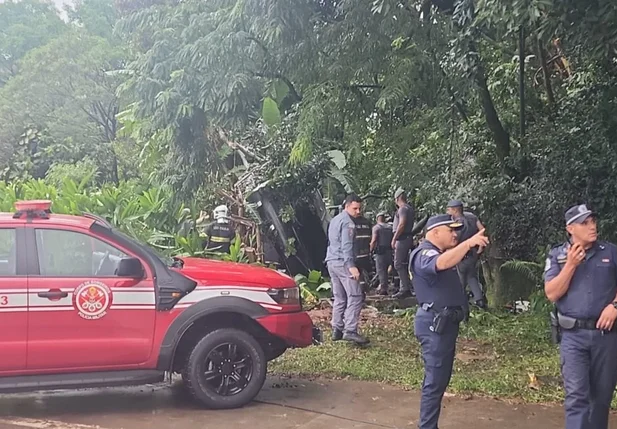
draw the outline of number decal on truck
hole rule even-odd
[[[1,296],[0,297],[0,306],[4,306],[8,305],[8,296],[4,295],[3,295]]]

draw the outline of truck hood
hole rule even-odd
[[[202,286],[261,286],[273,288],[287,288],[296,286],[294,279],[275,270],[246,264],[228,262],[190,257],[181,257],[184,264],[183,268],[178,271],[196,281]]]

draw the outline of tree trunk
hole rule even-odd
[[[504,260],[498,243],[494,242],[485,250],[486,254],[484,258],[482,258],[482,270],[485,281],[486,295],[490,306],[494,308],[503,307],[507,302],[507,294],[505,282],[503,280],[501,270]]]
[[[487,84],[487,80],[483,69],[479,68],[476,74],[475,78],[478,89],[480,99],[483,109],[488,127],[492,134],[496,147],[496,153],[500,162],[502,162],[510,155],[510,137],[503,127],[496,110],[489,90]]]
[[[475,65],[476,69],[474,75],[474,79],[478,89],[479,96],[483,109],[488,127],[492,134],[496,147],[496,153],[499,161],[502,162],[510,155],[510,137],[504,128],[499,118],[487,84],[487,78],[481,58],[478,58]],[[470,42],[470,52],[479,52],[478,48],[474,42]]]
[[[543,46],[542,41],[539,37],[537,43],[538,54],[540,59],[543,76],[544,84],[547,94],[547,98],[549,105],[554,106],[555,102],[554,95],[552,87],[551,79],[551,75],[548,68],[546,57],[546,52]]]
[[[110,149],[112,161],[111,169],[112,179],[113,183],[117,186],[119,185],[119,179],[118,162],[117,157],[115,151],[113,147],[113,143],[110,143]]]

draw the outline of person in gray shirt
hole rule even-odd
[[[390,246],[394,249],[394,268],[398,273],[400,280],[400,286],[399,290],[393,297],[398,299],[408,297],[414,295],[408,269],[408,262],[409,254],[413,246],[413,237],[412,232],[414,224],[415,212],[413,207],[408,203],[406,194],[403,189],[398,189],[395,194],[395,201],[398,207],[393,224],[393,238]]]
[[[393,235],[392,226],[385,222],[385,213],[382,212],[377,215],[377,223],[372,230],[372,236],[370,244],[370,249],[375,255],[375,262],[376,268],[379,278],[380,285],[378,291],[379,295],[387,295],[388,291],[388,270],[392,262],[392,251],[391,244]]]
[[[344,210],[334,217],[328,226],[328,244],[325,261],[331,280],[334,300],[331,325],[333,330],[332,337],[333,341],[344,340],[354,342],[358,344],[366,344],[370,341],[358,333],[360,314],[364,302],[362,289],[360,283],[360,272],[355,263],[354,244],[356,229],[353,218],[360,217],[362,199],[358,195],[351,194],[346,197]]]

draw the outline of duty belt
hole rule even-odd
[[[560,327],[565,330],[583,329],[584,330],[597,330],[598,328],[596,327],[598,319],[578,319],[574,318],[558,313],[558,322]],[[614,324],[612,331],[613,331],[617,328]]]
[[[457,324],[467,319],[469,314],[460,306],[447,306],[440,309],[434,308],[434,303],[423,303],[421,308],[425,311],[431,311],[434,315],[432,323],[429,329],[433,332],[440,334],[444,332],[446,328],[450,323]]]
[[[422,310],[427,311],[436,312],[436,313],[446,309],[455,310],[461,310],[464,308],[461,306],[451,306],[439,307],[439,308],[434,306],[434,303],[422,303],[421,306]]]

